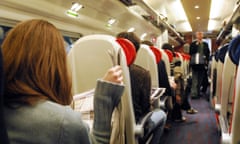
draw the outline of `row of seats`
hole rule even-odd
[[[123,70],[124,83],[125,87],[125,91],[121,99],[121,101],[118,107],[118,117],[113,120],[113,126],[116,126],[118,128],[113,128],[118,134],[117,139],[123,141],[125,138],[127,143],[136,143],[136,138],[143,134],[142,125],[136,125],[132,104],[130,78],[127,64],[131,62],[130,57],[127,61],[126,57],[132,56],[127,52],[129,51],[124,52],[121,45],[116,40],[116,38],[108,35],[90,35],[82,38],[77,41],[74,45],[70,51],[68,55],[68,60],[73,80],[73,94],[75,95],[89,90],[95,87],[96,79],[101,78],[107,70],[114,65],[120,64]],[[120,120],[122,125],[117,125],[117,120]],[[128,45],[126,40],[125,45]],[[110,138],[114,140],[116,138]]]
[[[145,116],[140,124],[136,124],[134,116],[133,106],[132,106],[130,78],[129,74],[128,65],[132,63],[136,56],[135,64],[139,65],[146,69],[150,71],[152,83],[152,88],[159,88],[158,79],[158,70],[156,62],[160,57],[156,58],[156,50],[150,48],[146,45],[142,45],[138,52],[137,56],[132,54],[135,49],[133,45],[130,41],[123,39],[116,39],[115,37],[107,35],[90,35],[82,38],[78,40],[68,54],[68,64],[69,70],[72,76],[73,87],[72,91],[74,95],[77,95],[84,92],[88,91],[92,92],[92,90],[95,86],[96,82],[96,79],[101,78],[105,74],[106,70],[114,65],[118,64],[122,66],[124,78],[124,82],[126,89],[122,97],[121,103],[119,105],[116,111],[117,118],[113,122],[117,128],[113,130],[119,134],[117,138],[111,138],[111,141],[119,140],[120,139],[132,144],[137,143],[137,139],[147,134],[144,131],[144,127],[146,120],[154,116],[154,110]],[[170,76],[170,63],[173,56],[163,50],[159,49],[161,53],[160,59],[163,59],[169,76]],[[164,107],[164,102],[160,102],[159,98],[154,105],[155,108]],[[187,60],[184,56],[179,53],[178,57],[180,58],[181,62],[185,65]],[[121,126],[117,125],[117,120],[123,122]],[[183,70],[186,68],[182,67],[180,68]],[[150,139],[151,131],[149,135]]]
[[[238,133],[240,126],[240,119],[239,107],[240,100],[239,102],[240,92],[240,69],[238,68],[240,53],[240,36],[238,36],[229,43],[223,45],[216,51],[215,55],[212,59],[211,68],[211,77],[212,81],[210,89],[211,99],[216,112],[216,117],[219,127],[221,134],[221,138],[222,143],[231,144],[240,143],[240,137]]]
[[[118,107],[114,112],[115,119],[113,119],[113,133],[118,133],[117,138],[111,136],[111,141],[122,140],[126,140],[126,142],[132,144],[137,143],[139,138],[147,134],[144,132],[144,126],[147,119],[152,119],[150,118],[154,115],[154,111],[148,113],[141,123],[137,124],[135,120],[132,102],[131,94],[131,90],[130,77],[128,67],[133,61],[135,59],[134,63],[141,66],[146,69],[150,71],[152,83],[152,88],[159,88],[158,77],[158,73],[156,51],[149,48],[149,46],[142,44],[137,54],[134,54],[135,50],[134,45],[129,41],[125,39],[117,39],[113,36],[100,34],[94,35],[89,35],[82,38],[77,41],[76,42],[71,49],[68,54],[68,64],[70,72],[72,76],[73,88],[73,94],[76,96],[87,91],[91,91],[95,87],[96,79],[101,78],[107,70],[114,65],[118,64],[122,66],[123,71],[125,90],[120,103]],[[161,53],[161,57],[164,61],[169,75],[170,77],[170,62],[171,56],[162,50],[160,50]],[[178,56],[184,65],[181,68],[184,72],[187,68],[187,57],[180,54]],[[164,107],[164,102],[160,102],[159,98],[154,104],[154,108]],[[118,125],[120,120],[122,125]],[[149,135],[150,139],[151,131]]]

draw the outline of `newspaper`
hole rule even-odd
[[[82,114],[82,118],[90,127],[91,130],[93,123],[94,112],[93,114],[93,106],[94,90],[96,89],[92,89],[90,90],[73,96],[73,106],[74,110],[80,112]]]

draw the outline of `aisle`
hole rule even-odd
[[[191,105],[199,111],[197,114],[193,115],[187,114],[184,110],[183,114],[187,119],[187,121],[182,123],[172,123],[172,127],[170,131],[166,133],[165,131],[162,137],[162,141],[161,144],[220,144],[220,137],[218,131],[217,133],[217,128],[214,110],[210,107],[210,104],[206,99],[202,98],[201,99],[191,100]]]

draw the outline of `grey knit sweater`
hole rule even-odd
[[[77,144],[86,144],[97,143],[105,144],[109,143],[109,140],[111,132],[111,126],[110,124],[111,120],[111,116],[114,108],[119,102],[124,89],[124,85],[117,85],[105,82],[98,80],[94,98],[94,119],[93,132],[89,134],[89,129],[87,125],[81,120],[81,116],[79,112],[73,111],[70,106],[64,106],[50,101],[46,101],[40,102],[34,106],[27,106],[21,107],[17,109],[13,109],[5,108],[5,117],[7,130],[11,144]]]

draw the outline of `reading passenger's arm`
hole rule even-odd
[[[122,71],[120,66],[116,66],[112,68],[108,70],[108,71],[102,80],[98,80],[94,95],[94,119],[92,137],[92,142],[95,143],[100,144],[98,143],[105,144],[109,144],[110,140],[111,130],[111,119],[114,108],[117,106],[120,101],[122,95],[124,90],[124,85],[122,85],[123,81]]]

